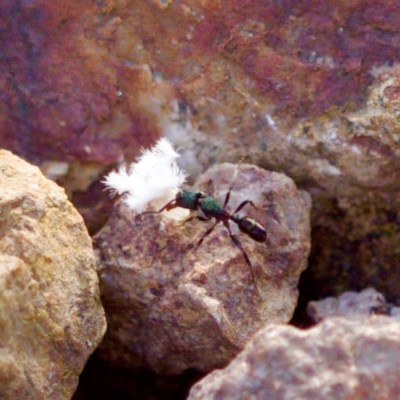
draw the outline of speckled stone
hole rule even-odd
[[[400,341],[399,336],[400,322],[384,316],[373,316],[361,322],[345,318],[329,318],[310,330],[303,331],[291,326],[271,325],[260,330],[239,355],[225,369],[214,371],[196,384],[191,390],[189,400],[215,400],[219,399],[242,400],[270,399],[275,400],[310,400],[343,399],[353,400],[366,399],[382,400],[399,398],[400,388],[398,373],[400,366]]]
[[[91,240],[81,217],[67,199],[64,190],[44,177],[38,169],[5,150],[0,150],[0,366],[0,398],[5,400],[26,399],[70,399],[78,384],[78,378],[88,358],[103,337],[106,326],[103,308],[99,298],[99,289]]]

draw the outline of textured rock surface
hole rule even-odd
[[[307,312],[314,321],[317,322],[329,317],[348,317],[352,318],[357,317],[366,317],[374,313],[377,314],[385,314],[400,319],[400,307],[396,307],[388,303],[382,294],[381,294],[371,287],[359,293],[353,292],[345,292],[337,298],[331,297],[318,301],[311,301],[307,307]]]
[[[152,77],[149,67],[119,60],[112,56],[117,31],[122,21],[120,16],[112,15],[117,3],[111,0],[98,5],[86,0],[77,5],[71,0],[48,3],[41,0],[22,2],[12,0],[1,4],[0,9],[2,16],[2,47],[4,56],[1,61],[3,73],[0,83],[4,89],[0,109],[2,120],[0,132],[4,145],[36,162],[53,161],[78,161],[104,164],[121,160],[123,155],[136,154],[140,144],[147,145],[156,137],[153,113],[149,113],[141,107],[142,101],[149,105],[151,96],[155,99],[164,96],[151,95]],[[130,145],[123,151],[120,146],[124,143]],[[157,107],[158,101],[154,99],[154,106]],[[141,92],[147,99],[140,97]],[[66,58],[66,54],[74,55]],[[13,136],[8,132],[16,132]]]
[[[236,161],[245,154],[252,163],[289,175],[300,188],[308,190],[313,196],[313,233],[310,267],[302,277],[300,288],[303,311],[308,301],[373,286],[393,302],[400,300],[400,283],[398,277],[400,229],[399,202],[399,132],[400,54],[399,49],[400,3],[394,1],[348,0],[266,2],[262,0],[207,1],[203,0],[171,1],[76,1],[11,0],[0,3],[0,48],[0,143],[48,170],[49,165],[62,161],[68,167],[56,175],[84,217],[91,232],[97,231],[111,208],[97,181],[106,166],[136,157],[141,146],[148,147],[162,132],[183,148],[183,164],[194,176],[215,162]]]
[[[78,383],[78,379],[87,359],[99,343],[105,331],[104,312],[99,300],[99,291],[91,240],[80,216],[68,201],[63,189],[45,178],[39,170],[5,150],[0,150],[0,345],[0,399],[66,399],[71,397]]]
[[[78,6],[73,0],[45,2],[41,0],[21,1],[11,0],[0,4],[1,21],[0,136],[2,145],[46,167],[49,162],[67,162],[69,169],[62,181],[68,189],[93,233],[109,210],[95,184],[104,167],[138,155],[140,146],[148,147],[161,132],[184,147],[184,166],[194,175],[215,162],[236,161],[246,153],[251,163],[288,174],[301,188],[311,191],[315,207],[313,222],[315,226],[309,283],[303,286],[313,299],[372,286],[383,292],[391,301],[400,298],[400,284],[393,276],[400,259],[397,244],[400,238],[399,195],[399,59],[400,4],[394,1],[352,0],[345,2],[333,0],[318,2],[314,0],[274,2],[259,0],[206,1],[202,0],[172,1],[81,1]],[[85,177],[86,185],[74,179],[74,171]],[[97,173],[89,174],[95,166]]]
[[[307,193],[298,191],[293,182],[283,175],[269,172],[247,164],[241,166],[229,204],[231,211],[244,199],[252,199],[260,210],[248,206],[240,213],[257,219],[269,232],[267,243],[257,243],[243,233],[238,236],[252,263],[258,288],[253,285],[250,271],[241,253],[232,243],[226,230],[220,223],[194,254],[190,254],[199,239],[211,225],[198,221],[189,222],[184,226],[178,226],[158,215],[145,215],[135,220],[132,212],[120,203],[116,206],[115,213],[95,239],[95,245],[98,250],[98,267],[102,299],[106,311],[109,329],[100,348],[102,356],[121,365],[141,365],[165,374],[179,373],[191,367],[204,371],[223,366],[241,349],[254,332],[267,322],[286,322],[291,318],[297,299],[297,286],[299,275],[305,268],[309,247],[309,223],[310,199]],[[212,168],[199,178],[195,186],[223,202],[236,167],[231,164],[222,164]],[[232,224],[233,234],[239,234],[236,226]]]
[[[192,116],[193,126],[210,135],[199,135],[199,139],[221,141],[215,133],[222,134],[232,151],[238,138],[248,138],[247,144],[257,140],[261,146],[257,151],[273,154],[266,139],[276,125],[296,124],[301,119],[337,109],[352,110],[365,103],[368,87],[373,81],[371,70],[377,66],[393,64],[400,59],[396,34],[400,21],[398,4],[356,0],[346,3],[329,0],[323,3],[307,0],[300,3],[294,0],[276,4],[258,0],[239,0],[214,2],[188,0],[184,5],[176,1],[120,2],[110,0],[99,3],[84,1],[77,6],[72,0],[48,3],[38,0],[23,2],[13,0],[1,5],[3,57],[1,61],[3,92],[1,133],[8,145],[27,155],[42,159],[81,159],[89,161],[110,162],[137,150],[133,146],[121,148],[126,143],[147,145],[160,129],[159,123],[170,114],[170,100],[177,100]],[[313,170],[320,160],[321,171],[331,169],[329,159],[322,157],[311,160],[308,167]],[[301,149],[297,148],[295,160],[300,161]],[[396,90],[391,90],[391,99],[396,98]],[[11,131],[20,133],[14,137],[6,133]],[[232,131],[239,123],[242,128]],[[75,56],[65,58],[66,52]],[[298,146],[288,143],[292,150]]]
[[[362,323],[343,318],[329,318],[310,330],[302,331],[290,326],[271,325],[259,331],[238,357],[224,370],[215,371],[194,386],[189,397],[190,400],[236,399],[307,400],[340,399],[356,400],[363,399],[399,399],[400,383],[398,376],[400,366],[400,342],[399,335],[400,323],[383,316],[375,316],[367,319]]]

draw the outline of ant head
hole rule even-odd
[[[206,196],[203,192],[195,190],[190,189],[188,190],[184,190],[178,193],[175,200],[176,200],[176,205],[183,208],[193,210],[197,210],[199,205],[198,201]]]

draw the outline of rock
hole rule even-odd
[[[381,293],[372,288],[368,288],[359,293],[353,292],[345,292],[337,298],[331,297],[318,301],[310,301],[307,307],[307,311],[310,316],[315,322],[319,322],[324,319],[330,317],[347,317],[352,318],[363,317],[365,318],[374,313],[377,314],[383,314],[393,316],[397,318],[400,314],[400,308],[389,304]]]
[[[308,159],[315,158],[316,148],[326,155],[326,160],[335,160],[334,166],[338,167],[338,175],[322,179],[323,169],[315,162],[315,170],[311,172],[315,180],[321,183],[321,187],[309,189],[313,197],[313,234],[310,266],[303,278],[302,293],[307,293],[309,297],[303,301],[305,305],[309,299],[323,298],[336,295],[347,291],[359,291],[366,287],[372,286],[382,293],[391,301],[397,302],[400,297],[400,283],[397,278],[397,266],[400,261],[398,246],[400,235],[398,176],[397,172],[400,162],[399,153],[398,124],[395,110],[398,106],[398,89],[400,85],[400,69],[397,64],[392,67],[373,68],[374,83],[369,88],[364,106],[359,109],[347,112],[340,117],[310,124],[307,128],[307,139],[301,138],[299,131],[294,136],[299,138],[298,145],[302,144]]]
[[[316,400],[323,399],[399,399],[400,384],[398,373],[400,366],[400,342],[399,335],[400,323],[384,316],[373,316],[362,322],[344,318],[329,318],[310,330],[303,331],[291,326],[271,325],[260,330],[239,355],[229,366],[222,370],[214,371],[191,388],[189,400],[238,399],[277,399],[281,400],[298,399]]]
[[[309,247],[309,213],[311,204],[308,194],[297,190],[293,182],[282,174],[268,172],[257,167],[245,164],[241,166],[228,206],[233,211],[243,200],[250,199],[260,208],[255,209],[249,205],[239,213],[243,216],[247,214],[260,222],[268,231],[267,243],[257,243],[245,234],[239,234],[237,227],[231,222],[232,232],[237,235],[251,262],[256,281],[254,285],[249,267],[239,249],[234,246],[225,227],[219,223],[194,254],[195,245],[214,222],[206,223],[196,220],[180,226],[157,214],[143,215],[137,218],[122,202],[118,203],[114,214],[94,241],[98,256],[98,267],[102,301],[105,307],[108,323],[108,331],[100,349],[102,357],[123,366],[143,366],[163,374],[178,374],[191,367],[205,372],[224,365],[241,350],[250,337],[267,322],[287,322],[291,317],[297,301],[297,285],[300,273],[305,269]],[[194,187],[216,197],[222,204],[236,168],[233,164],[215,165],[197,180]]]
[[[0,398],[5,399],[66,399],[71,397],[77,386],[79,376],[89,356],[100,342],[106,329],[104,313],[99,297],[98,279],[95,270],[95,260],[90,239],[81,217],[69,202],[63,189],[45,178],[37,167],[32,166],[5,150],[0,150],[0,368]]]
[[[50,2],[9,0],[0,4],[2,31],[0,126],[0,143],[46,169],[50,163],[68,163],[72,175],[61,179],[92,232],[97,232],[109,209],[95,182],[99,174],[92,174],[93,167],[102,174],[112,165],[132,160],[139,154],[141,145],[147,148],[162,134],[184,148],[183,167],[196,176],[209,165],[226,161],[235,162],[245,154],[249,162],[290,176],[300,188],[312,193],[314,235],[310,274],[313,284],[303,288],[313,299],[373,286],[393,301],[400,296],[400,284],[393,277],[400,258],[397,246],[400,237],[399,198],[399,135],[398,120],[400,76],[397,30],[400,23],[399,5],[395,2],[356,0],[346,3],[329,0],[325,2],[286,0],[284,5],[261,0],[218,2],[187,0],[184,5],[177,1],[157,0],[141,2],[106,0],[99,2],[54,1]],[[74,170],[90,179],[83,193],[73,175]],[[75,54],[66,60],[65,54]]]
[[[157,85],[159,96],[154,93],[145,100],[153,84],[150,69],[144,62],[138,65],[111,55],[118,29],[122,21],[119,16],[112,16],[113,0],[107,6],[83,3],[77,6],[73,1],[45,3],[35,0],[29,4],[12,1],[0,5],[0,12],[3,17],[2,26],[6,33],[2,38],[4,57],[0,62],[5,71],[0,82],[3,95],[0,110],[1,119],[0,136],[3,145],[37,164],[55,161],[69,162],[96,163],[102,166],[120,161],[138,154],[141,145],[149,146],[157,137],[155,110],[149,112],[150,97],[156,109],[159,104],[157,98],[163,98],[162,89],[164,85]],[[74,54],[74,57],[65,57],[65,54]],[[147,102],[146,108],[139,105]],[[96,16],[100,16],[101,23]]]
[[[339,168],[321,154],[307,162],[301,156],[301,149],[292,143],[285,149],[283,139],[276,152],[276,138],[282,139],[282,131],[274,137],[274,129],[291,126],[302,125],[303,139],[307,136],[307,118],[363,106],[377,66],[395,64],[398,59],[396,33],[399,24],[398,5],[377,4],[371,0],[354,0],[349,6],[329,0],[328,5],[321,3],[288,1],[284,7],[259,0],[250,2],[236,0],[217,4],[196,0],[188,0],[184,6],[175,1],[156,1],[136,3],[110,0],[99,3],[76,3],[70,0],[45,3],[35,0],[25,4],[13,0],[1,5],[3,24],[2,92],[0,136],[8,146],[26,156],[44,161],[64,159],[97,161],[102,164],[135,155],[140,145],[149,146],[161,132],[163,123],[169,119],[170,102],[176,101],[191,114],[192,125],[200,134],[200,141],[211,145],[201,150],[201,158],[209,164],[213,155],[221,156],[218,151],[222,135],[229,153],[245,148],[252,153],[268,152],[277,163],[292,152],[292,171],[310,170],[319,165],[319,172],[326,171],[325,177]],[[7,135],[9,131],[22,132],[17,135]],[[65,58],[67,53],[73,53],[75,57]],[[234,144],[241,139],[242,147]],[[385,29],[384,37],[378,28]],[[394,89],[390,97],[397,97]],[[256,141],[260,146],[249,146]],[[178,20],[181,29],[175,29]]]

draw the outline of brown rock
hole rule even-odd
[[[345,318],[335,318],[326,320],[310,330],[302,331],[291,326],[271,325],[260,330],[235,360],[224,370],[215,371],[199,382],[191,390],[189,400],[218,399],[305,399],[310,400],[329,399],[399,399],[400,383],[398,376],[400,366],[400,344],[399,335],[400,323],[384,316],[375,316],[369,318],[362,323]]]
[[[248,164],[242,165],[228,206],[232,210],[245,199],[252,199],[259,209],[248,206],[241,211],[241,215],[248,215],[258,220],[268,231],[267,243],[257,243],[245,234],[239,234],[236,225],[231,224],[233,233],[238,236],[251,261],[256,280],[256,287],[242,254],[233,244],[224,226],[219,223],[194,254],[190,254],[200,238],[212,224],[196,221],[180,226],[159,215],[143,215],[135,220],[133,213],[122,203],[117,204],[115,213],[95,239],[95,245],[98,250],[98,263],[102,300],[106,310],[109,329],[100,351],[103,357],[125,366],[142,365],[164,374],[177,374],[188,368],[207,371],[225,364],[240,351],[255,331],[268,322],[286,322],[291,318],[297,299],[297,286],[299,275],[305,268],[309,247],[309,220],[310,200],[306,193],[298,191],[292,181],[283,175],[266,171]],[[194,187],[216,197],[222,205],[236,167],[231,164],[222,164],[212,168],[199,178]]]
[[[300,133],[300,126],[293,144],[303,144],[310,163],[314,161],[317,153],[324,154],[325,162],[314,162],[315,171],[305,173],[321,183],[324,189],[314,187],[311,191],[313,198],[313,244],[310,259],[310,267],[304,277],[304,291],[313,299],[335,295],[349,290],[358,291],[371,285],[391,301],[395,301],[400,298],[400,286],[397,276],[397,266],[400,261],[398,243],[400,239],[399,196],[398,170],[400,165],[399,153],[398,124],[395,110],[398,105],[397,89],[400,85],[400,70],[398,66],[377,68],[373,70],[374,82],[368,92],[364,107],[337,117],[309,124],[306,135]],[[323,179],[325,165],[327,175],[330,169],[333,176]],[[329,167],[328,162],[338,170]],[[328,160],[336,160],[333,164]]]
[[[98,279],[95,270],[91,241],[81,217],[67,200],[64,190],[45,178],[39,170],[5,150],[0,150],[0,362],[0,398],[11,399],[70,398],[78,383],[78,377],[87,359],[99,343],[105,331],[104,312],[99,300]]]

